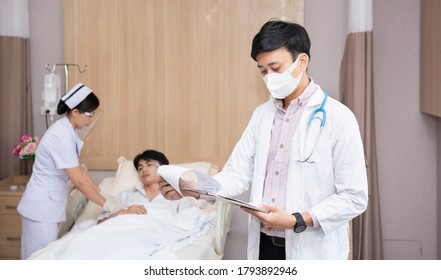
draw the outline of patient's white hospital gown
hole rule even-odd
[[[133,205],[143,205],[147,202],[149,205],[154,204],[163,204],[167,205],[168,200],[167,200],[160,194],[155,197],[151,202],[145,192],[144,185],[137,185],[127,190],[120,192],[116,197],[119,202],[128,206]],[[98,218],[98,221],[106,217],[111,215],[111,213],[103,211]],[[169,206],[173,208],[178,207],[182,204],[179,203],[177,204],[172,202]],[[186,207],[184,202],[183,208]]]
[[[30,259],[148,259],[163,256],[171,257],[175,251],[187,245],[199,236],[203,235],[213,226],[216,216],[215,211],[208,211],[214,207],[208,204],[196,205],[201,202],[188,197],[175,201],[170,201],[159,195],[149,202],[141,185],[128,190],[117,196],[119,200],[129,205],[136,204],[143,204],[149,213],[142,215],[127,214],[117,216],[97,225],[96,221],[88,220],[78,225],[68,234],[62,238],[51,243],[45,248],[33,254]]]

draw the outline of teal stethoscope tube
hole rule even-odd
[[[318,141],[322,132],[323,128],[326,123],[326,113],[327,115],[325,108],[324,108],[326,104],[328,96],[328,94],[324,92],[324,99],[321,105],[318,109],[314,110],[308,120],[304,146],[303,151],[307,150],[306,149],[306,142],[308,138],[309,133],[309,129],[312,121],[316,116],[317,114],[321,112],[322,116],[320,126],[320,130],[318,134],[312,149],[308,156],[304,159],[302,160],[298,160],[298,162],[303,163],[307,162],[308,163],[315,163],[314,161],[310,161],[310,159],[314,152],[318,143]]]
[[[322,112],[323,118],[322,116],[321,125],[319,126],[323,127],[325,125],[326,121],[326,110],[324,109],[324,105],[325,107],[327,101],[328,95],[325,91],[324,93],[324,97],[325,96],[323,101],[320,107],[314,111],[313,112],[310,117],[308,121],[308,128],[317,113]]]

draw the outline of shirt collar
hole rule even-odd
[[[59,120],[61,121],[63,125],[67,127],[71,135],[74,137],[75,141],[81,145],[85,144],[84,143],[79,137],[78,132],[77,134],[74,128],[66,115]]]
[[[145,190],[144,185],[136,185],[135,187],[136,191],[137,191],[141,192],[145,197],[146,195],[146,194]]]
[[[148,202],[152,202],[158,199],[160,199],[160,197],[163,197],[161,193],[160,193],[154,197],[151,201],[148,199],[147,194],[145,190],[144,185],[135,185],[134,189],[136,190],[134,191],[139,191],[141,194],[145,196]]]

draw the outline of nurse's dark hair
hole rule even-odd
[[[138,165],[140,160],[142,159],[148,162],[154,160],[158,161],[160,165],[168,165],[169,163],[169,161],[166,156],[162,153],[155,150],[147,150],[139,154],[134,158],[133,163],[135,167],[135,169],[138,169]]]
[[[82,101],[75,107],[71,109],[67,106],[65,102],[60,99],[60,100],[57,107],[57,112],[60,116],[61,115],[65,113],[69,114],[73,109],[77,109],[79,111],[83,113],[86,112],[92,112],[96,110],[99,106],[100,103],[98,98],[92,91],[91,93],[87,95],[85,99]]]
[[[310,51],[311,41],[305,28],[299,24],[290,22],[283,21],[278,19],[271,19],[262,26],[260,30],[255,36],[252,43],[251,57],[257,62],[257,57],[260,53],[272,51],[284,47],[289,51],[294,61],[300,53],[306,53],[310,59]]]

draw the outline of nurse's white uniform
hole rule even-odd
[[[22,218],[22,225],[21,258],[25,259],[34,252],[44,247],[49,243],[57,238],[58,223],[65,221],[66,217],[65,211],[67,199],[68,181],[68,176],[64,169],[73,168],[79,166],[79,156],[84,142],[81,140],[66,116],[64,116],[50,127],[42,138],[38,146],[36,159],[33,167],[33,171],[23,196],[18,206],[18,211]]]

